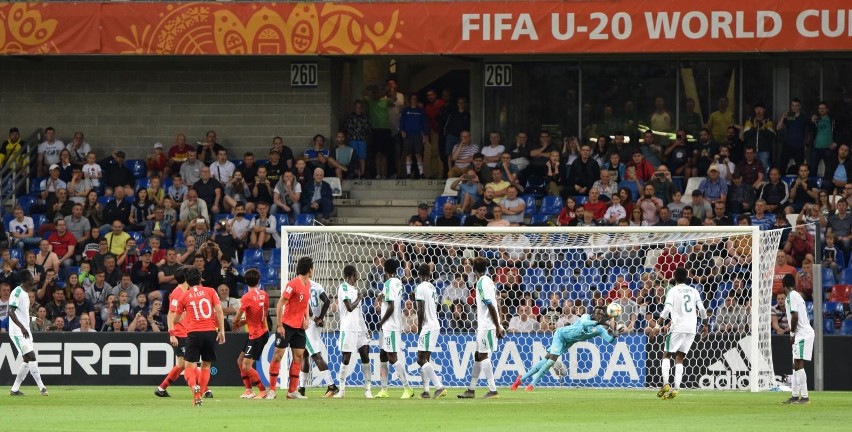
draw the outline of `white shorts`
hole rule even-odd
[[[496,336],[496,329],[483,330],[477,329],[477,346],[476,353],[491,353],[497,351],[498,347],[498,340]]]
[[[672,353],[681,352],[685,354],[688,353],[695,338],[695,333],[684,333],[674,332],[666,335],[665,342],[665,352]]]
[[[22,356],[31,352],[34,350],[33,340],[32,337],[26,338],[22,336],[16,335],[15,336],[9,335],[13,343],[18,350],[20,355]]]
[[[814,336],[804,338],[800,339],[796,338],[792,346],[793,360],[800,360],[811,361],[813,352]]]
[[[358,331],[340,331],[339,347],[341,352],[344,353],[352,353],[357,352],[360,347],[369,345],[369,339],[367,336],[366,332]]]
[[[420,334],[418,338],[418,343],[417,350],[425,352],[433,352],[438,343],[440,332],[439,330],[432,330],[428,331],[424,330]]]
[[[321,337],[320,328],[313,323],[312,322],[308,329],[305,330],[306,336],[306,348],[310,356],[319,353],[327,353],[326,347]]]
[[[406,348],[402,340],[400,331],[387,331],[383,330],[381,333],[381,350],[390,353],[401,352]]]

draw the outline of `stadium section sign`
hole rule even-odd
[[[563,1],[453,2],[450,8],[431,2],[322,3],[92,2],[2,3],[0,13],[0,54],[248,55],[469,54],[724,52],[849,51],[852,47],[852,10],[847,0],[756,0],[745,3],[720,0],[687,3],[681,0],[596,0],[588,1]]]

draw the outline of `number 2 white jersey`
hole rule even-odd
[[[415,292],[415,300],[424,302],[424,319],[421,331],[433,331],[440,330],[440,324],[437,315],[437,308],[438,300],[437,291],[434,285],[428,281],[424,281],[417,286]]]
[[[795,339],[798,340],[814,337],[814,331],[810,324],[806,304],[803,298],[799,292],[793,290],[787,295],[786,304],[786,314],[788,323],[792,324],[791,312],[796,312],[798,316],[797,328],[790,330],[796,333]]]
[[[476,285],[477,331],[486,330],[491,330],[496,328],[491,316],[488,305],[493,305],[499,314],[499,307],[496,303],[496,287],[492,279],[488,275],[484,275],[477,280]]]
[[[322,306],[321,295],[325,293],[324,287],[320,284],[312,280],[311,279],[310,290],[310,297],[309,306],[313,317],[320,317],[322,310]]]
[[[665,306],[661,315],[664,319],[670,315],[672,321],[670,332],[677,333],[691,333],[693,334],[697,332],[697,319],[699,315],[702,319],[706,318],[706,312],[700,295],[696,289],[688,285],[683,284],[679,284],[670,288],[666,296]]]
[[[346,282],[342,282],[339,287],[337,293],[338,308],[340,315],[340,330],[347,332],[366,332],[367,328],[364,319],[360,303],[353,311],[349,312],[345,304],[345,300],[349,300],[353,304],[358,296],[358,288],[350,285]]]
[[[30,311],[30,303],[28,293],[19,286],[12,291],[9,300],[9,307],[16,307],[14,313],[18,320],[23,325],[28,326],[31,320],[29,315]],[[9,317],[9,332],[10,336],[24,337],[20,328]],[[26,329],[32,338],[32,335],[29,328]]]
[[[386,320],[382,326],[382,331],[400,331],[402,327],[403,285],[400,279],[396,278],[391,278],[384,282],[383,293],[383,300],[381,310],[381,318],[383,318],[386,312],[388,303],[392,302],[394,306],[394,310],[388,320]]]

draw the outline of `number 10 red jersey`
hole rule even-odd
[[[221,304],[216,291],[211,288],[200,286],[195,286],[188,289],[186,293],[179,299],[175,312],[179,315],[186,311],[181,322],[184,323],[188,333],[207,331],[216,331],[218,327],[215,312],[215,306]]]

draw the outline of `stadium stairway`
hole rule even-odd
[[[417,213],[417,205],[421,203],[427,203],[430,207],[434,204],[435,198],[441,194],[444,188],[445,180],[345,180],[342,187],[343,197],[333,200],[338,215],[330,220],[333,225],[406,225],[409,218]]]

